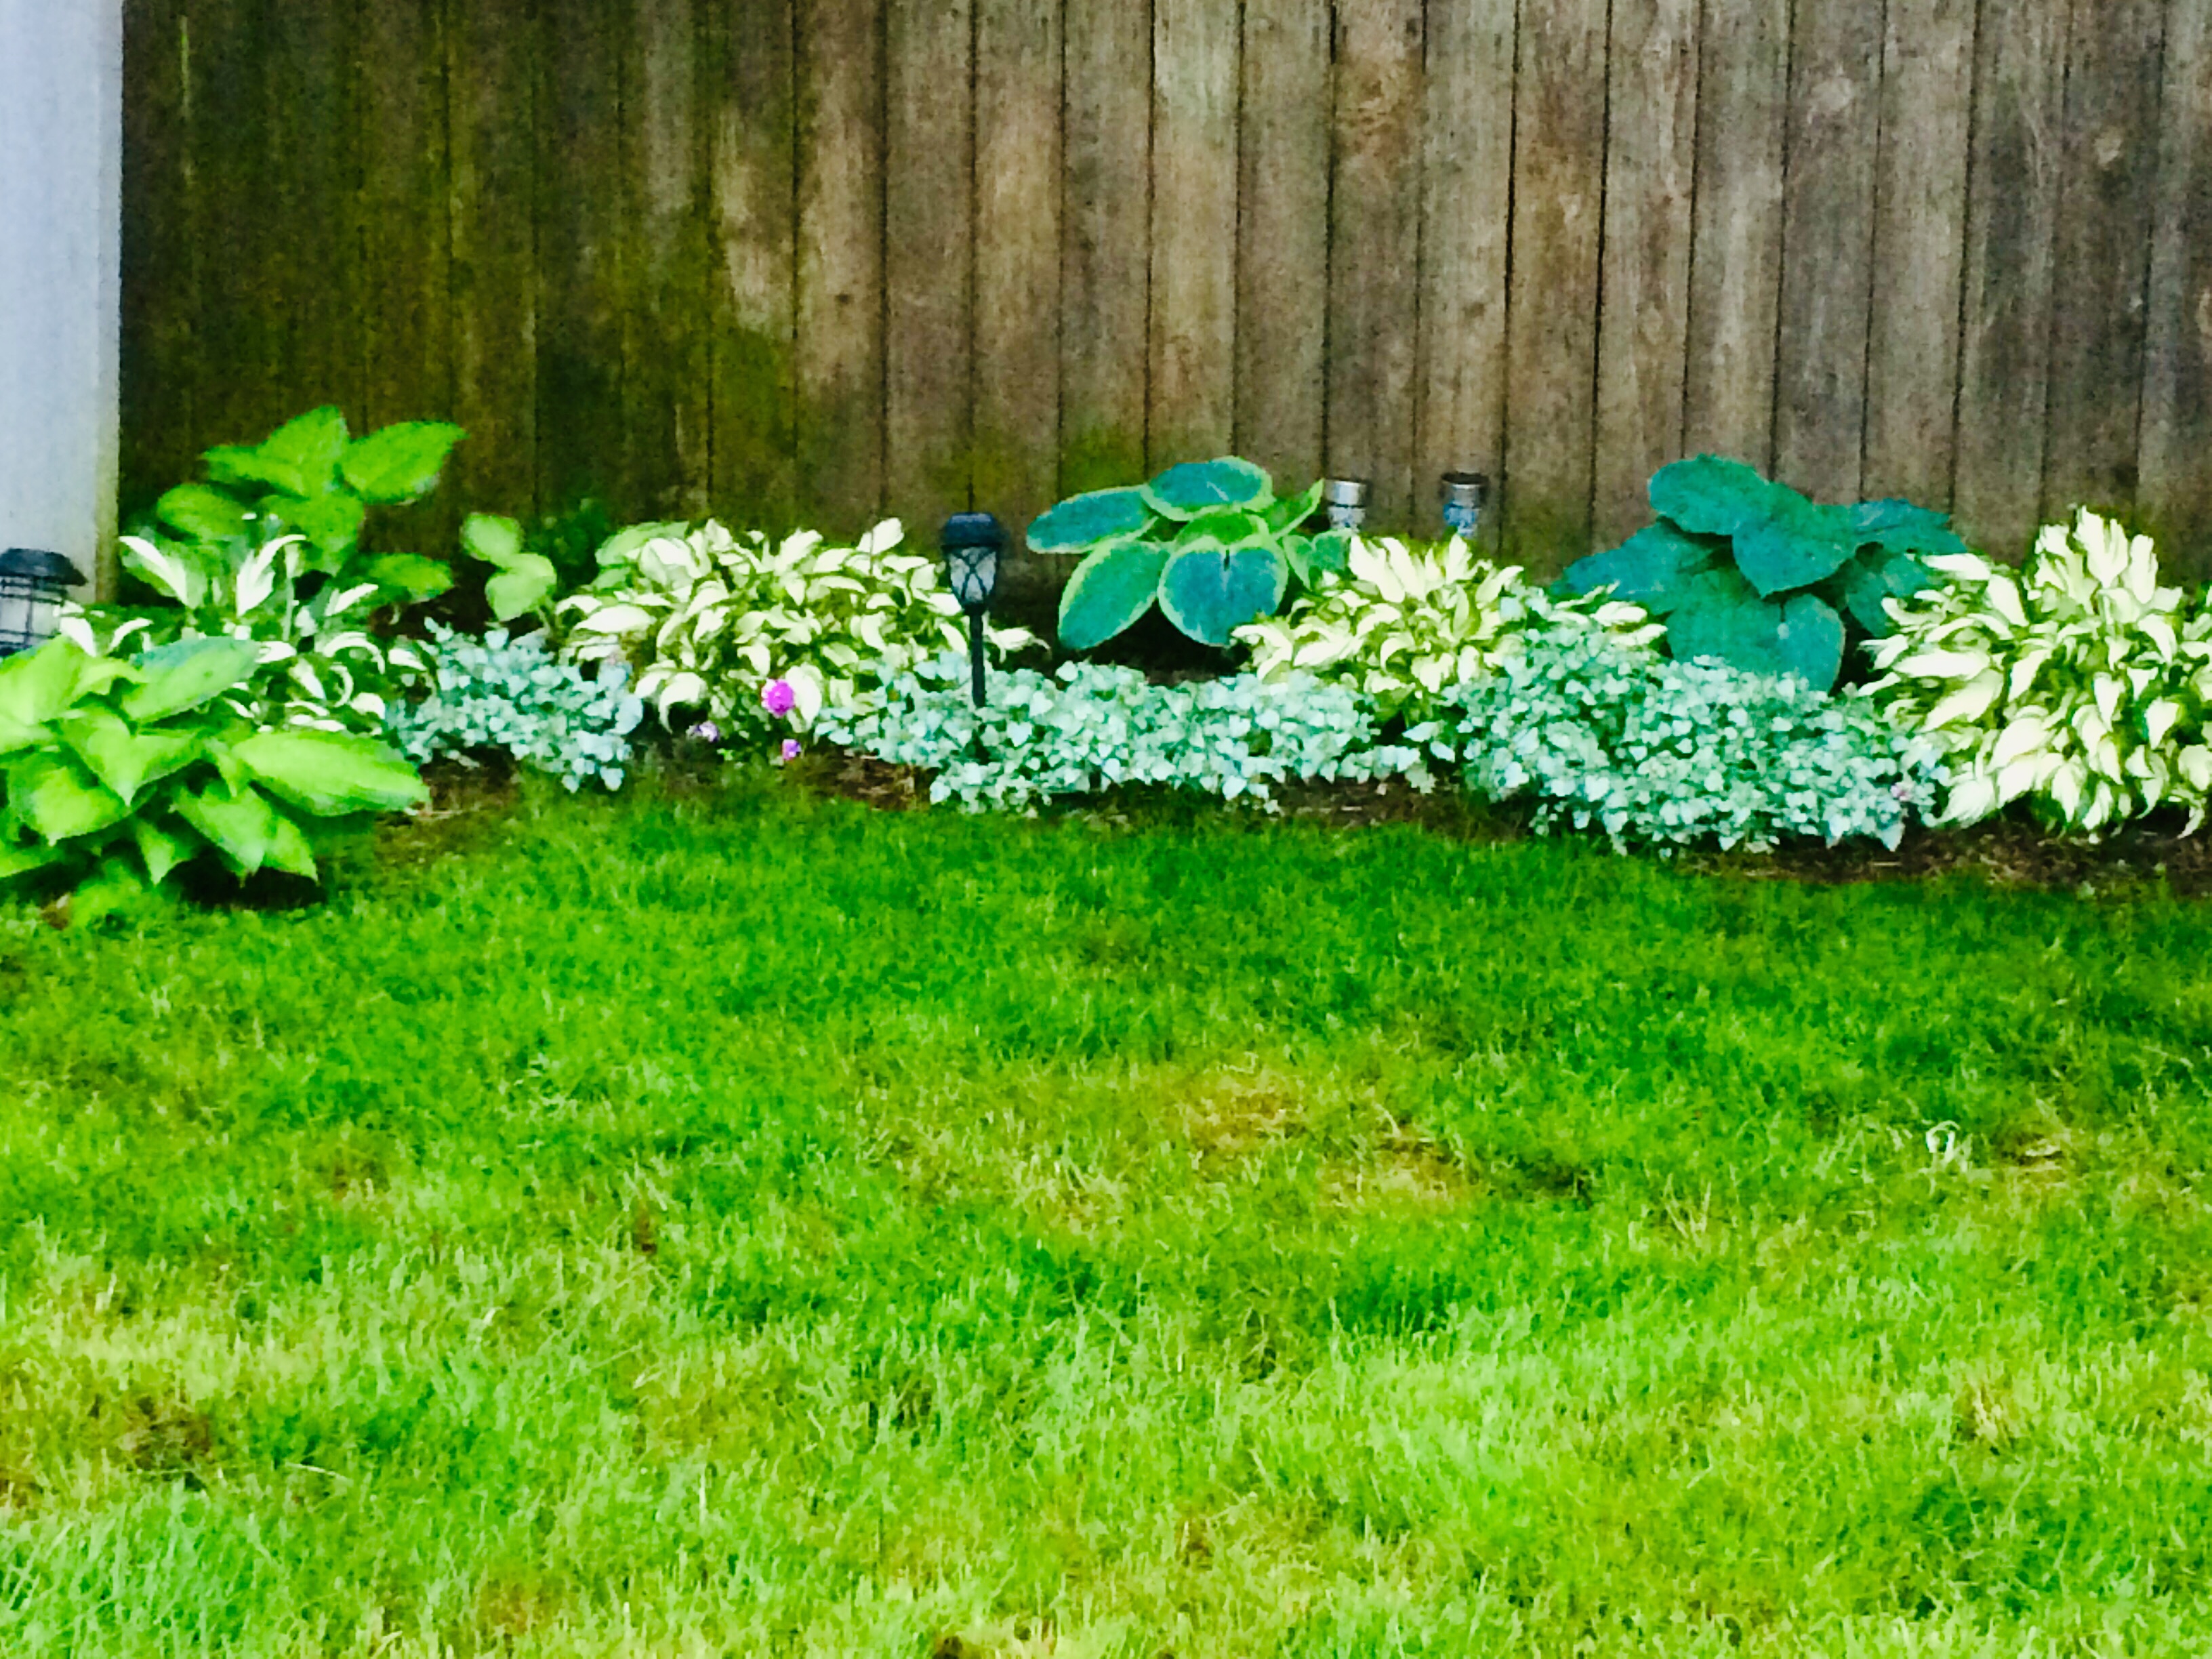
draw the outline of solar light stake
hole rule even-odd
[[[33,648],[54,635],[58,620],[58,611],[69,588],[86,580],[70,562],[52,551],[12,547],[0,555],[0,658]]]
[[[1363,528],[1370,487],[1364,479],[1332,478],[1324,481],[1322,501],[1330,529],[1340,531],[1358,531]]]
[[[1455,471],[1443,474],[1441,482],[1443,520],[1451,533],[1471,539],[1476,535],[1489,487],[1489,478],[1480,473]]]
[[[951,515],[944,525],[939,539],[951,590],[969,618],[973,703],[980,708],[985,702],[984,617],[994,592],[1001,555],[1006,544],[1006,532],[996,517],[987,513],[963,513]]]

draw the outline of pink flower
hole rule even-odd
[[[780,678],[768,683],[763,689],[761,701],[767,712],[775,717],[787,716],[795,706],[796,697],[793,689],[787,681]]]
[[[793,738],[787,738],[782,742],[780,758],[782,762],[787,762],[798,758],[801,752],[801,746],[798,740]]]

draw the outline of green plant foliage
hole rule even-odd
[[[1872,836],[1894,848],[1912,814],[1930,808],[1942,781],[1935,746],[1897,732],[1863,695],[1831,696],[1790,675],[1753,675],[1720,663],[1668,661],[1648,646],[1628,644],[1586,626],[1569,631],[1534,631],[1493,672],[1455,689],[1433,747],[1461,755],[1468,788],[1486,800],[1534,799],[1539,828],[1599,829],[1616,844],[1769,848],[1788,839]]]
[[[846,706],[866,686],[966,640],[965,617],[944,585],[939,560],[901,550],[902,527],[887,520],[849,547],[830,544],[817,532],[799,532],[775,544],[758,531],[735,535],[720,525],[636,526],[614,538],[602,554],[602,574],[592,588],[560,601],[560,614],[574,617],[571,649],[626,655],[637,672],[636,691],[672,723],[677,709],[699,710],[731,743],[762,746],[811,726],[824,709]],[[996,653],[1020,650],[1036,642],[1024,629],[990,629],[986,643]],[[788,688],[789,709],[771,714],[763,698],[778,684]]]
[[[158,894],[179,865],[210,853],[241,877],[267,867],[311,878],[318,874],[313,846],[318,821],[411,806],[424,798],[416,771],[385,745],[348,733],[303,729],[257,730],[235,707],[256,669],[257,649],[250,641],[199,637],[150,648],[131,661],[88,653],[66,637],[0,663],[0,878],[73,894],[72,916],[88,921]]]
[[[1874,652],[1879,678],[1869,688],[1895,723],[1941,745],[1953,778],[1941,821],[1969,824],[2024,799],[2046,827],[2094,836],[2162,805],[2186,808],[2192,830],[2203,822],[2212,792],[2212,610],[2185,607],[2180,589],[2160,586],[2154,544],[2094,513],[2081,512],[2073,528],[2045,526],[2027,565],[2015,574],[1968,554],[1931,561],[1943,584],[1891,605],[1895,629]]]
[[[1296,672],[1265,681],[1247,674],[1172,686],[1152,686],[1135,670],[1086,663],[1064,663],[1050,678],[1028,669],[990,677],[983,708],[973,706],[965,659],[955,652],[908,669],[821,722],[821,736],[885,760],[933,771],[932,799],[958,801],[965,809],[1029,809],[1056,797],[1093,793],[1115,786],[1153,785],[1268,804],[1273,785],[1287,781],[1405,777],[1425,789],[1431,780],[1419,749],[1380,743],[1371,708],[1352,690]]]
[[[1565,592],[1585,594],[1603,587],[1667,620],[1669,647],[1679,659],[1713,657],[1753,673],[1793,672],[1822,691],[1834,685],[1851,640],[1881,638],[1889,629],[1887,599],[1921,590],[1932,580],[1924,559],[1966,551],[1942,514],[1898,500],[1840,507],[1817,504],[1737,461],[1704,454],[1663,467],[1650,482],[1650,499],[1661,519],[1616,548],[1577,561],[1562,579]]]
[[[1124,631],[1156,604],[1179,630],[1204,644],[1225,646],[1237,629],[1276,611],[1292,577],[1310,585],[1325,570],[1340,568],[1346,543],[1309,538],[1302,531],[1321,499],[1319,481],[1298,496],[1279,501],[1266,471],[1237,457],[1172,465],[1142,486],[1093,491],[1063,501],[1030,525],[1025,539],[1035,552],[1082,556],[1061,595],[1059,639],[1067,650],[1091,649]]]
[[[1443,696],[1459,684],[1490,672],[1533,626],[1564,629],[1584,625],[1613,632],[1629,643],[1645,643],[1664,633],[1638,605],[1587,598],[1553,599],[1523,578],[1518,567],[1498,568],[1476,557],[1462,538],[1429,547],[1360,538],[1348,539],[1345,573],[1326,575],[1285,615],[1239,628],[1235,639],[1250,648],[1252,670],[1267,678],[1301,672],[1352,686],[1370,700],[1382,717],[1427,720],[1440,713]]]
[[[462,526],[462,546],[471,556],[493,566],[497,573],[487,581],[486,596],[493,617],[501,623],[546,607],[558,581],[556,568],[550,556],[526,550],[522,526],[511,518],[477,514],[470,515]]]
[[[496,627],[476,641],[433,623],[437,666],[429,696],[395,707],[390,719],[391,738],[403,754],[418,764],[450,755],[467,759],[481,750],[503,750],[517,763],[558,777],[571,793],[594,778],[610,790],[621,788],[631,757],[630,736],[644,715],[644,702],[627,690],[627,665],[618,661],[602,662],[588,676],[580,665],[553,657],[538,635],[514,637]]]

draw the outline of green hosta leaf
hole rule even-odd
[[[1222,551],[1201,550],[1177,551],[1170,557],[1159,581],[1160,604],[1168,618],[1188,636],[1212,646],[1226,646],[1233,629],[1273,613],[1280,602],[1288,580],[1285,561],[1273,547],[1247,547]]]
[[[1861,553],[1838,572],[1830,597],[1872,638],[1887,638],[1893,625],[1883,605],[1888,598],[1905,598],[1934,585],[1934,576],[1928,568],[1911,555],[1877,550]]]
[[[172,732],[138,732],[112,711],[97,705],[74,712],[62,723],[66,743],[100,782],[130,806],[146,785],[170,775],[191,763],[201,752],[201,740],[196,733]]]
[[[1071,554],[1085,552],[1105,542],[1126,540],[1140,533],[1149,524],[1152,515],[1140,489],[1132,487],[1088,492],[1064,500],[1030,523],[1024,537],[1031,551],[1042,554]]]
[[[52,727],[46,725],[23,722],[9,714],[0,713],[0,757],[44,746],[56,741],[56,734]]]
[[[596,563],[603,568],[632,562],[639,550],[652,541],[670,538],[682,538],[690,532],[689,523],[673,521],[634,525],[623,529],[607,539],[596,551]]]
[[[6,719],[18,736],[55,719],[76,702],[84,671],[93,660],[70,641],[57,638],[33,650],[0,659],[0,719]]]
[[[1778,497],[1795,497],[1795,493],[1769,482],[1751,467],[1739,461],[1707,453],[1668,465],[1652,476],[1648,492],[1653,508],[1683,531],[1702,535],[1735,537],[1770,516]]]
[[[1058,630],[1061,646],[1071,650],[1087,650],[1121,633],[1152,605],[1169,556],[1169,549],[1142,541],[1122,540],[1096,549],[1074,568],[1061,596]]]
[[[11,761],[5,769],[8,815],[51,844],[92,834],[121,822],[128,814],[128,805],[68,753],[48,750],[27,753]]]
[[[1797,595],[1785,603],[1760,597],[1732,572],[1717,569],[1692,580],[1692,590],[1669,622],[1669,647],[1679,660],[1712,656],[1743,671],[1765,674],[1796,673],[1819,690],[1831,689],[1840,666],[1844,636],[1841,620],[1826,602],[1813,595]]]
[[[1617,548],[1584,557],[1569,567],[1561,579],[1571,591],[1583,594],[1611,584],[1616,598],[1642,605],[1655,616],[1668,616],[1687,596],[1692,579],[1714,568],[1726,557],[1726,543],[1686,534],[1662,521],[1644,528]]]
[[[404,596],[410,601],[422,601],[442,594],[452,587],[454,579],[451,567],[439,560],[415,554],[386,554],[368,560],[359,571],[362,578]]]
[[[1236,547],[1269,544],[1273,539],[1263,515],[1246,509],[1210,509],[1185,523],[1174,538],[1173,545],[1178,550],[1188,548],[1208,548],[1219,551]]]
[[[1738,570],[1765,597],[1809,586],[1832,575],[1854,556],[1860,544],[1843,509],[1810,502],[1791,492],[1778,494],[1774,510],[1767,518],[1737,532],[1734,544]]]
[[[209,452],[206,459],[210,477],[220,484],[258,484],[298,497],[318,496],[331,489],[349,436],[343,414],[336,407],[325,407],[295,418],[254,447],[227,446]]]
[[[1170,466],[1141,488],[1143,499],[1154,511],[1171,519],[1188,520],[1210,509],[1226,507],[1262,510],[1273,502],[1271,479],[1264,468],[1234,456]]]
[[[507,567],[486,584],[486,596],[495,619],[503,623],[532,611],[552,592],[557,582],[557,572],[550,561],[537,554],[519,554]]]
[[[414,422],[389,426],[351,443],[343,453],[340,471],[348,486],[372,503],[395,504],[416,500],[434,488],[453,447],[465,434],[461,428],[442,422]]]
[[[264,512],[275,518],[281,531],[302,535],[318,556],[308,561],[310,568],[331,572],[358,544],[367,512],[361,499],[348,493],[334,493],[310,499],[274,497],[264,503]]]
[[[477,559],[501,567],[506,567],[525,551],[521,525],[510,517],[471,513],[463,523],[461,536],[464,550]]]
[[[1949,526],[1948,515],[1900,499],[1863,501],[1844,510],[1846,518],[1862,546],[1872,543],[1893,553],[1946,556],[1967,553],[1967,545]]]
[[[124,696],[118,704],[124,714],[143,726],[200,707],[249,678],[258,661],[258,651],[253,642],[225,637],[186,639],[147,651],[138,660],[143,680]]]
[[[180,823],[143,813],[132,817],[131,830],[151,883],[159,886],[176,866],[195,856],[204,843]]]
[[[289,815],[280,811],[264,856],[265,866],[312,880],[319,879],[319,873],[308,837],[301,825]]]
[[[210,591],[229,580],[229,561],[198,543],[167,541],[157,543],[137,537],[125,537],[121,541],[119,556],[122,567],[169,599],[191,609],[204,604]]]
[[[420,803],[428,794],[416,770],[393,750],[368,738],[317,731],[285,730],[258,733],[232,745],[234,754],[250,773],[279,799],[316,816],[331,817],[360,811],[400,810]]]
[[[1264,515],[1269,528],[1279,532],[1295,530],[1311,518],[1320,507],[1325,480],[1317,479],[1298,496],[1274,502],[1266,509]]]
[[[1308,561],[1316,574],[1326,573],[1342,575],[1349,570],[1349,550],[1357,533],[1348,530],[1330,529],[1317,533],[1311,538]]]
[[[47,867],[71,855],[71,850],[65,847],[51,846],[41,843],[27,846],[17,844],[11,840],[0,840],[0,881],[11,880]]]
[[[149,883],[125,854],[118,853],[107,856],[69,894],[68,919],[72,926],[91,927],[112,916],[126,914],[146,906],[150,896]]]
[[[235,796],[221,785],[197,790],[180,790],[171,799],[175,811],[191,829],[212,845],[234,871],[242,875],[252,874],[267,860],[271,843],[278,833],[280,815],[271,801],[250,787]]]
[[[155,510],[162,522],[189,540],[220,543],[248,536],[248,507],[227,493],[207,485],[194,483],[173,488],[161,497]]]

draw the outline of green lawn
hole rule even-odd
[[[2148,891],[2087,899],[1954,885],[1814,888],[1691,874],[1580,844],[1475,844],[1407,828],[1335,832],[1217,815],[1127,826],[883,814],[750,782],[682,798],[543,798],[442,859],[357,869],[324,909],[193,913],[131,938],[53,933],[26,909],[0,915],[0,1654],[15,1655],[2199,1655],[2212,1650],[2212,978],[2203,908]]]

